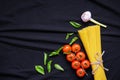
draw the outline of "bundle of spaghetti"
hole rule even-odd
[[[88,57],[91,63],[92,68],[92,72],[94,76],[94,80],[107,80],[104,69],[102,57],[102,53],[101,50],[102,52],[101,47],[101,37],[100,26],[98,25],[92,25],[94,26],[89,26],[84,28],[80,30],[78,30],[79,36],[83,44],[86,51]]]

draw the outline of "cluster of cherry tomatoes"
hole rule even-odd
[[[79,44],[75,43],[71,45],[67,44],[63,46],[62,50],[65,55],[66,53],[66,60],[69,62],[71,62],[71,66],[75,71],[76,69],[76,75],[79,77],[84,77],[86,73],[86,71],[84,71],[90,67],[90,63],[88,59],[86,59],[86,56],[84,52],[82,51],[81,50],[81,46]]]

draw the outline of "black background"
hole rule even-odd
[[[91,22],[85,23],[84,24],[80,18],[80,17],[83,12],[88,10],[92,12],[92,17],[97,20],[107,25],[107,29],[103,28],[101,28],[102,45],[102,49],[106,51],[106,52],[103,57],[105,67],[109,68],[109,72],[106,72],[107,80],[119,80],[120,76],[120,64],[119,66],[120,58],[120,50],[119,52],[120,46],[120,7],[119,9],[120,1],[118,0],[0,0],[0,80],[80,80],[75,74],[75,71],[71,69],[71,67],[69,63],[65,60],[65,55],[62,54],[62,53],[58,56],[49,59],[53,59],[53,63],[57,63],[64,67],[65,71],[63,72],[53,69],[51,73],[47,73],[43,76],[39,74],[35,71],[34,66],[39,64],[43,66],[43,53],[46,52],[49,54],[52,51],[57,49],[64,44],[70,42],[65,40],[66,33],[70,32],[74,32],[77,36],[77,31],[78,29],[73,28],[68,22],[72,20],[78,22],[83,26],[79,29],[81,29],[89,25],[95,25]],[[82,80],[94,80],[92,75],[91,73],[91,69],[87,71],[89,75],[83,78],[80,79]],[[82,44],[80,40],[79,39],[78,43]]]

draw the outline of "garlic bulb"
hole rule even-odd
[[[106,28],[107,26],[101,23],[100,23],[92,18],[91,12],[89,11],[85,11],[81,16],[82,21],[85,22],[86,22],[90,21],[96,24]]]

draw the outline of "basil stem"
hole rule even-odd
[[[64,71],[64,69],[58,64],[54,64],[55,69],[62,71]]]
[[[75,28],[80,28],[81,24],[78,23],[74,21],[70,21],[69,23]]]
[[[46,65],[48,56],[47,57],[47,53],[44,52],[44,65]]]
[[[62,49],[62,47],[58,48],[58,49],[54,51],[49,54],[50,57],[54,56],[59,55],[59,54]]]
[[[70,42],[69,44],[71,45],[79,38],[77,37],[73,37]]]
[[[67,33],[65,40],[66,39],[67,41],[68,38],[74,34],[75,33]]]
[[[48,73],[50,73],[52,68],[51,66],[52,62],[52,60],[51,60],[47,63],[47,67]]]
[[[44,69],[41,65],[36,65],[35,68],[35,70],[39,73],[43,75],[45,74]]]

